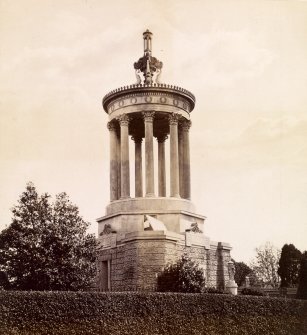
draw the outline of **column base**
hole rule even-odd
[[[119,200],[129,199],[132,197],[128,196],[121,196]]]
[[[178,194],[174,195],[169,196],[172,198],[180,198],[181,200],[181,196]]]

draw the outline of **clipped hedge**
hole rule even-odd
[[[86,292],[22,292],[0,291],[0,334],[12,335],[25,334],[33,335],[40,334],[109,334],[113,335],[120,334],[148,335],[161,334],[215,334],[243,334],[279,334],[300,335],[307,334],[307,303],[300,300],[288,300],[276,298],[245,296],[236,296],[213,294],[145,293],[108,293]]]

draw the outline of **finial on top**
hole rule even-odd
[[[162,67],[163,63],[156,58],[152,56],[152,33],[148,29],[143,33],[144,45],[144,56],[140,58],[137,62],[134,63],[134,68],[136,71],[136,75],[139,83],[141,80],[140,75],[142,72],[144,79],[144,84],[151,84],[154,82],[158,83],[158,78],[161,72]]]
[[[143,33],[144,45],[144,55],[148,55],[151,56],[152,41],[151,40],[152,34],[148,29]]]

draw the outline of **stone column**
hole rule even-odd
[[[142,172],[142,137],[140,136],[134,136],[133,139],[135,143],[135,197],[143,197],[143,191]]]
[[[178,114],[172,113],[174,114],[170,115],[169,121],[170,125],[170,196],[172,197],[176,197],[180,198],[179,191],[179,169],[178,146]]]
[[[110,136],[110,201],[113,201],[118,199],[118,189],[117,185],[118,173],[117,149],[117,140],[116,127],[114,123],[115,122],[108,122],[107,126],[109,130]]]
[[[118,118],[120,125],[120,130],[121,164],[121,199],[128,198],[130,197],[130,173],[129,168],[130,170],[129,163],[129,135],[128,131],[129,121],[129,117],[125,114],[121,114]]]
[[[183,136],[182,125],[180,124],[178,124],[178,142],[179,162],[179,193],[181,198],[184,198],[184,193],[185,195],[184,188],[184,149]]]
[[[182,128],[183,146],[183,180],[182,178],[183,184],[183,192],[184,192],[182,196],[186,199],[190,200],[191,198],[191,193],[190,172],[190,151],[189,134],[189,130],[191,126],[191,121],[187,120],[185,121],[184,121],[181,128]]]
[[[120,128],[119,130],[117,133],[116,141],[117,139],[116,145],[117,149],[116,153],[117,157],[117,194],[117,199],[120,199],[121,195],[121,149],[120,132]]]
[[[161,135],[157,137],[158,145],[158,193],[159,197],[166,197],[166,181],[165,160],[165,140],[167,139],[167,135]]]
[[[154,112],[143,112],[143,114],[145,125],[145,167],[146,193],[146,197],[153,197],[154,195],[154,163],[153,140],[153,124]]]

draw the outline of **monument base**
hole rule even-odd
[[[228,270],[228,263],[231,259],[230,254],[231,247],[226,243],[212,241],[203,234],[205,217],[188,211],[193,208],[190,202],[182,199],[162,198],[154,198],[151,204],[151,210],[146,210],[148,199],[142,198],[138,199],[120,200],[110,204],[107,209],[107,216],[98,219],[99,227],[99,242],[97,262],[98,262],[97,287],[99,291],[155,291],[158,275],[168,263],[174,263],[184,254],[193,260],[203,269],[206,280],[206,286],[221,289],[226,289],[226,283],[229,279]],[[183,206],[185,210],[180,210]],[[122,211],[117,210],[122,207]]]

